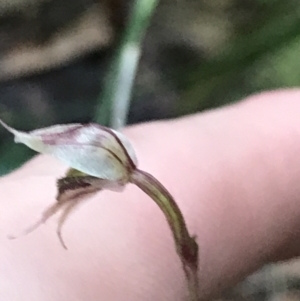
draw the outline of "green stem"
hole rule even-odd
[[[198,295],[199,291],[198,284],[198,246],[194,238],[190,236],[184,220],[184,218],[179,208],[174,199],[164,186],[156,179],[148,173],[140,170],[135,170],[131,177],[130,182],[136,185],[150,197],[151,197],[164,213],[172,232],[174,239],[177,253],[180,257],[189,287],[190,301],[196,301],[199,299]]]
[[[115,58],[111,69],[108,74],[107,80],[104,87],[104,91],[102,97],[102,105],[97,109],[96,122],[101,123],[105,125],[109,124],[113,129],[118,129],[122,127],[126,124],[132,89],[141,52],[141,47],[144,36],[152,15],[158,3],[158,0],[135,0],[133,6],[130,18],[120,45]],[[109,116],[111,116],[111,120],[108,122]]]

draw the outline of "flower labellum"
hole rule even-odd
[[[80,124],[58,125],[28,132],[19,131],[7,125],[0,118],[0,124],[15,136],[15,142],[24,144],[35,151],[53,156],[70,166],[65,176],[57,181],[57,191],[56,202],[44,211],[40,219],[34,224],[26,229],[22,234],[28,234],[61,210],[61,215],[58,221],[57,233],[63,247],[67,248],[61,234],[62,227],[68,216],[79,205],[90,196],[101,190],[107,189],[121,192],[127,183],[132,183],[136,185],[155,201],[164,214],[171,230],[174,238],[177,253],[180,257],[189,287],[190,301],[198,301],[198,246],[196,241],[189,233],[182,214],[173,197],[161,183],[151,175],[137,168],[137,160],[134,149],[128,139],[122,134],[112,129],[94,123],[86,124]]]

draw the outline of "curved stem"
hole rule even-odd
[[[172,232],[175,242],[177,254],[178,254],[181,260],[189,288],[190,300],[195,301],[199,299],[198,295],[199,291],[198,286],[198,246],[194,238],[189,233],[185,223],[184,218],[179,208],[174,199],[164,186],[155,178],[148,173],[137,169],[133,173],[131,177],[130,182],[136,185],[150,197],[151,197],[164,213]]]

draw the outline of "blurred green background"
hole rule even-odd
[[[199,111],[237,101],[246,95],[266,89],[298,86],[300,82],[300,62],[298,55],[300,48],[300,2],[293,0],[280,1],[276,0],[162,0],[156,9],[143,44],[142,55],[134,88],[128,122],[133,123],[151,120],[174,117]],[[101,101],[104,79],[112,60],[115,49],[127,23],[131,2],[123,0],[92,1],[88,0],[16,0],[9,2],[0,0],[0,107],[1,117],[11,125],[24,130],[32,129],[58,123],[77,122],[84,122],[92,120]],[[11,137],[1,131],[0,153],[1,157],[0,174],[8,172],[32,156],[32,152],[22,146],[13,144]]]
[[[142,56],[139,64],[127,123],[133,123],[175,117],[200,111],[237,101],[250,94],[264,90],[285,87],[296,87],[300,85],[300,1],[295,0],[161,0],[153,16],[142,46]],[[99,117],[95,115],[103,101],[101,96],[105,86],[110,84],[105,79],[128,20],[131,9],[131,1],[119,0],[0,0],[0,116],[7,123],[19,129],[29,130],[60,123],[87,122]],[[300,269],[298,261],[295,265],[281,266],[261,271],[224,296],[221,300],[247,301],[300,300]],[[11,171],[33,156],[33,152],[21,145],[15,145],[11,136],[0,129],[0,176]],[[104,106],[101,114],[109,115]]]

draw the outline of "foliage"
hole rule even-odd
[[[98,121],[107,125],[113,110],[123,119],[122,125],[128,114],[128,123],[179,116],[234,102],[249,94],[268,89],[299,86],[300,80],[298,54],[300,50],[300,2],[295,0],[261,0],[249,1],[227,0],[196,1],[190,0],[181,1],[161,0],[149,25],[150,18],[157,3],[153,0],[143,7],[141,1],[136,2],[140,6],[132,6],[128,18],[124,19],[125,31],[118,35],[117,41],[106,50],[100,50],[55,69],[35,75],[17,78],[0,82],[0,97],[1,116],[5,121],[19,129],[28,130],[59,123]],[[20,165],[33,155],[21,146],[12,146],[2,131],[0,147],[1,162],[0,173],[3,174]],[[120,59],[128,45],[134,46],[138,55],[130,57],[127,81],[127,89],[117,90],[121,85],[117,77],[126,65],[126,61]],[[123,106],[113,106],[114,99],[123,100]],[[142,19],[136,23],[141,14]],[[130,107],[128,102],[132,99]],[[137,68],[139,57],[140,63]]]

